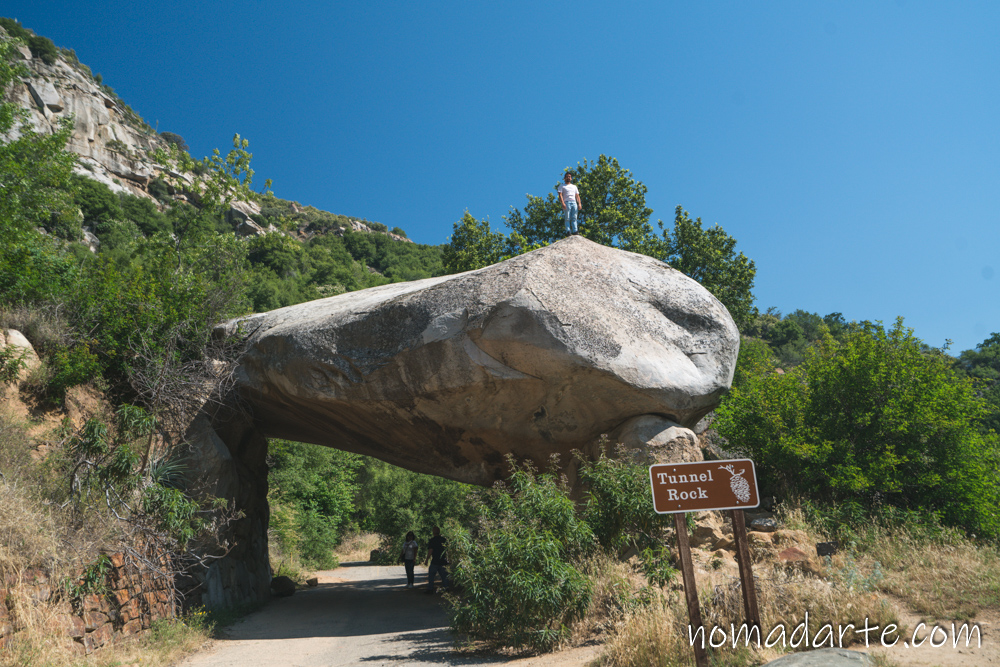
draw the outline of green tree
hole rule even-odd
[[[73,189],[75,202],[79,207],[83,214],[85,224],[98,228],[101,223],[123,219],[123,212],[120,198],[116,195],[104,184],[84,176],[73,175]]]
[[[983,419],[984,428],[1000,433],[1000,333],[994,333],[988,338],[978,345],[974,350],[967,350],[961,353],[958,363],[959,367],[971,377],[978,381],[978,390],[991,407],[990,411]]]
[[[773,491],[792,492],[823,501],[855,503],[871,509],[883,503],[938,513],[947,522],[987,536],[1000,533],[996,508],[1000,495],[996,481],[1000,469],[996,435],[981,433],[975,425],[989,411],[985,401],[976,394],[974,383],[954,371],[952,361],[939,350],[926,349],[900,319],[888,330],[877,324],[863,323],[851,328],[839,342],[827,333],[820,343],[810,348],[803,363],[785,374],[770,372],[766,364],[734,389],[717,411],[716,427],[734,448],[754,458],[763,482]]]
[[[518,237],[509,236],[501,232],[492,230],[488,220],[478,220],[466,210],[461,220],[453,224],[453,233],[443,251],[442,260],[446,273],[457,273],[482,268],[520,254],[534,248],[516,242]]]
[[[248,152],[249,141],[235,133],[233,140],[233,148],[224,158],[218,149],[214,149],[213,155],[206,159],[210,166],[201,195],[201,206],[222,214],[233,200],[251,201],[257,198],[257,193],[251,189],[254,172],[250,165],[252,153]],[[265,191],[269,190],[271,183],[269,179],[265,182]]]
[[[357,490],[355,479],[361,456],[325,447],[281,440],[270,440],[268,460],[270,470],[268,499],[274,510],[275,520],[272,525],[285,552],[298,554],[307,566],[318,568],[329,568],[337,566],[333,552],[353,511],[353,500]]]
[[[756,270],[754,262],[735,250],[736,241],[717,224],[705,230],[700,219],[692,220],[681,207],[677,207],[674,226],[668,232],[658,220],[656,230],[649,220],[653,212],[645,203],[647,187],[614,159],[602,154],[596,162],[585,160],[569,171],[580,191],[583,206],[579,217],[581,234],[591,240],[601,244],[647,255],[664,261],[701,283],[727,307],[741,330],[751,324],[756,314],[752,292]],[[480,268],[546,245],[565,236],[562,207],[552,191],[544,198],[530,195],[523,210],[512,209],[505,221],[512,231],[509,235],[491,229],[487,220],[479,221],[467,212],[454,227],[443,257],[445,269],[450,273]]]
[[[596,162],[585,160],[574,169],[569,169],[579,190],[583,205],[578,219],[582,235],[598,243],[664,259],[666,249],[651,225],[650,218],[653,212],[645,203],[646,186],[634,178],[630,170],[622,168],[616,159],[601,154]],[[555,194],[551,192],[544,198],[528,195],[528,202],[522,212],[514,208],[505,220],[511,229],[522,236],[528,246],[538,246],[550,243],[563,237],[565,233],[562,208]],[[558,182],[552,189],[558,190]]]
[[[12,234],[43,225],[54,212],[63,211],[69,204],[69,180],[77,157],[64,149],[72,128],[72,120],[64,119],[53,134],[39,134],[28,121],[25,111],[12,102],[3,102],[0,106],[0,220],[5,221],[0,234],[7,238]],[[0,37],[0,90],[5,91],[15,78],[24,72],[23,68],[15,59],[16,40]]]
[[[360,530],[377,533],[382,536],[381,552],[387,561],[395,562],[401,549],[406,531],[413,531],[423,545],[430,536],[432,527],[467,525],[473,521],[475,513],[471,495],[474,487],[454,481],[431,475],[422,474],[397,467],[376,459],[365,457],[358,473],[358,492],[356,503],[355,522]]]
[[[64,119],[53,134],[39,134],[27,121],[26,111],[9,101],[0,105],[0,292],[5,303],[21,303],[48,298],[70,284],[75,274],[75,263],[53,243],[36,232],[36,227],[48,225],[52,218],[66,215],[71,207],[70,180],[76,156],[64,149],[72,128],[72,120]],[[6,91],[8,87],[25,69],[16,60],[16,40],[0,36],[0,92]]]
[[[245,246],[231,234],[211,237],[197,243],[180,243],[163,233],[146,240],[136,230],[134,240],[127,240],[110,256],[103,255],[86,270],[77,288],[67,295],[74,323],[78,331],[90,332],[90,349],[99,359],[112,388],[128,396],[136,392],[153,402],[161,380],[189,362],[202,359],[204,351],[210,343],[212,329],[220,320],[247,313],[246,289],[247,271]]]
[[[756,313],[752,291],[756,272],[755,264],[741,252],[735,250],[736,240],[730,236],[717,224],[707,229],[703,228],[701,219],[692,220],[687,212],[678,206],[675,212],[674,228],[669,232],[664,231],[664,239],[667,250],[663,258],[672,266],[700,283],[724,304],[741,330],[751,324]]]

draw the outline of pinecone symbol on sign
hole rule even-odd
[[[730,485],[731,489],[739,502],[748,502],[750,499],[750,487],[748,481],[741,476],[745,473],[745,468],[738,473],[735,472],[732,464],[724,466],[720,466],[720,469],[726,469],[731,475]]]

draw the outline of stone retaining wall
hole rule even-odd
[[[64,583],[54,580],[47,570],[35,568],[22,572],[16,581],[6,580],[0,582],[0,648],[6,645],[25,624],[18,610],[30,606],[49,605],[49,628],[74,639],[81,653],[89,653],[116,640],[138,634],[148,629],[154,621],[176,616],[179,609],[168,556],[155,559],[159,572],[146,565],[139,565],[122,552],[108,555],[110,566],[99,593],[91,593],[73,600]],[[82,569],[75,576],[82,577]]]

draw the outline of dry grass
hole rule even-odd
[[[809,616],[809,638],[815,638],[825,624],[830,623],[835,645],[838,643],[837,626],[851,624],[862,628],[865,622],[882,627],[899,621],[891,605],[877,589],[877,577],[864,576],[857,572],[853,561],[840,557],[819,567],[818,574],[787,567],[774,562],[773,555],[753,564],[764,642],[770,633],[777,646],[771,649],[746,648],[745,643],[733,648],[731,625],[738,629],[744,621],[740,581],[733,562],[725,564],[717,558],[701,553],[705,568],[698,571],[699,598],[703,624],[708,631],[715,626],[725,630],[728,640],[726,646],[709,652],[712,663],[722,665],[759,665],[791,649],[792,631]],[[694,663],[693,650],[688,641],[688,612],[679,581],[668,591],[651,590],[640,575],[633,573],[631,585],[636,602],[630,608],[625,604],[617,616],[611,613],[609,633],[599,664],[607,666],[622,667],[690,665]],[[824,541],[825,537],[810,528],[799,510],[781,517],[788,528],[804,532],[799,535],[807,542]],[[848,632],[843,637],[844,646],[864,640],[864,636]],[[780,627],[784,627],[785,647],[782,647]],[[622,581],[620,572],[608,580]],[[828,642],[824,632],[818,638]]]
[[[694,664],[692,649],[686,643],[687,614],[674,600],[660,594],[649,606],[635,612],[624,615],[605,644],[597,664],[618,667],[630,666],[641,667],[671,667]]]
[[[166,667],[174,664],[183,657],[200,649],[211,639],[211,627],[201,622],[203,613],[184,620],[178,619],[157,622],[149,632],[131,641],[122,642],[102,648],[89,656],[81,655],[79,646],[63,634],[53,629],[55,614],[50,606],[46,615],[42,613],[44,606],[35,611],[36,623],[16,634],[10,645],[0,651],[0,664],[16,667]]]
[[[297,554],[286,554],[280,547],[277,540],[273,539],[269,539],[268,548],[270,562],[273,568],[273,577],[285,576],[299,583],[303,583],[311,575],[311,571],[302,563]]]
[[[341,563],[348,562],[369,562],[372,551],[378,549],[381,539],[380,535],[373,533],[359,533],[346,536],[334,552]]]
[[[1000,611],[1000,552],[996,543],[987,543],[968,538],[960,530],[933,525],[900,524],[887,526],[873,523],[855,534],[846,554],[838,555],[831,564],[835,572],[846,584],[861,582],[896,597],[913,613],[935,620],[970,620],[983,610]],[[819,541],[829,539],[814,530],[799,507],[794,507],[783,515],[783,522],[790,527],[804,529],[813,533]]]
[[[53,566],[60,562],[60,546],[55,522],[50,512],[31,497],[28,490],[14,481],[0,480],[0,574],[9,580],[30,566]]]
[[[0,329],[14,329],[19,331],[31,342],[34,349],[38,352],[72,342],[72,329],[58,304],[50,307],[41,308],[37,306],[0,309]]]
[[[901,599],[913,612],[929,619],[946,619],[971,620],[982,610],[1000,611],[1000,554],[994,544],[979,544],[956,533],[948,533],[936,539],[908,533],[901,529],[890,531],[883,528],[872,528],[859,551],[858,567],[867,572],[877,572],[881,578],[879,587]]]

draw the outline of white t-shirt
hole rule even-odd
[[[403,548],[404,554],[404,560],[415,560],[416,555],[418,547],[417,541],[412,540],[405,543]]]
[[[565,183],[559,186],[558,192],[562,194],[564,203],[568,206],[571,202],[575,203],[578,192],[578,189],[576,185],[571,183],[567,184]]]

